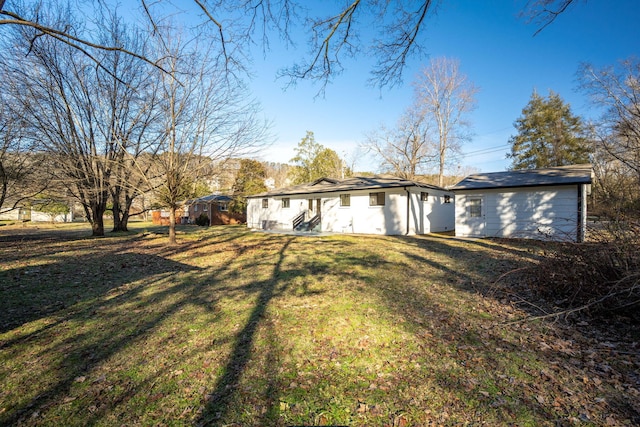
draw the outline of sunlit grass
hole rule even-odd
[[[25,242],[2,235],[0,280],[0,424],[43,425],[427,425],[431,424],[544,425],[567,424],[588,410],[592,420],[616,419],[622,423],[629,413],[616,413],[608,406],[592,407],[601,395],[619,395],[613,384],[601,380],[599,388],[580,389],[574,380],[587,372],[554,369],[571,363],[572,355],[540,351],[539,339],[554,340],[554,328],[541,324],[501,326],[504,322],[525,314],[508,302],[494,298],[491,287],[494,280],[509,269],[537,263],[525,247],[433,237],[334,236],[306,237],[248,232],[244,227],[180,228],[180,246],[168,247],[162,230],[144,225],[140,232],[100,239],[63,239]],[[556,377],[552,380],[540,374],[551,366]],[[569,391],[582,399],[567,398]]]

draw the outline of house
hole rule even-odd
[[[29,201],[25,203],[19,204],[15,207],[10,203],[5,203],[5,205],[10,205],[10,207],[0,209],[0,221],[37,222],[44,222],[57,223],[72,222],[74,218],[72,206],[68,207],[65,213],[66,203],[62,202],[57,202],[55,206],[58,209],[51,209],[49,205],[43,201]]]
[[[212,194],[200,198],[189,200],[184,203],[184,208],[182,214],[182,224],[195,224],[198,217],[204,213],[209,219],[209,225],[223,225],[244,223],[246,220],[245,215],[232,213],[229,210],[230,203],[233,199],[229,196],[217,194]]]
[[[455,194],[455,235],[465,237],[513,237],[582,242],[585,237],[587,210],[587,195],[591,193],[592,171],[591,165],[574,165],[533,170],[521,170],[470,175],[451,188]]]
[[[341,233],[404,235],[424,234],[432,232],[452,231],[454,226],[454,212],[453,193],[437,186],[397,178],[381,177],[355,177],[342,180],[323,178],[310,183],[285,188],[247,197],[247,226],[256,229],[295,230],[312,230]]]

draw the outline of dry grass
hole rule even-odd
[[[0,228],[0,424],[33,425],[387,425],[631,425],[640,423],[637,335],[612,335],[586,320],[575,323],[508,323],[532,313],[495,289],[494,280],[510,270],[538,265],[542,255],[534,242],[463,241],[439,236],[414,237],[349,236],[307,237],[253,233],[242,227],[182,228],[179,247],[166,247],[166,236],[150,232],[95,239],[58,229],[12,229]]]

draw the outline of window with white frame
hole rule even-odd
[[[264,198],[266,199],[262,199],[262,208],[268,208],[268,199]]]
[[[420,195],[420,200],[423,201],[428,201],[428,196],[430,195],[426,192],[421,192]]]
[[[222,212],[224,212],[228,211],[228,203],[226,202],[220,202],[218,205],[218,210]]]
[[[290,208],[290,198],[283,198],[282,201],[282,208]]]
[[[350,194],[341,194],[340,197],[340,206],[343,207],[349,207],[350,205]]]

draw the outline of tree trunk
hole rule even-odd
[[[121,217],[120,221],[121,225],[121,231],[128,231],[128,221],[130,217],[130,214],[131,206],[133,202],[134,198],[130,196],[125,194],[125,202],[124,207],[121,211]]]
[[[125,200],[124,207],[120,202],[120,196],[112,193],[113,207],[113,215],[114,221],[113,232],[124,232],[128,231],[128,226],[129,212],[133,199],[125,195]]]
[[[173,245],[177,244],[176,235],[176,227],[175,225],[176,211],[175,207],[171,207],[170,209],[169,224],[169,245]]]
[[[2,207],[7,193],[8,181],[8,179],[5,170],[1,161],[0,162],[0,181],[1,185],[0,196],[0,208]]]
[[[104,221],[103,217],[106,207],[104,204],[92,204],[91,209],[91,215],[92,235],[102,237],[105,235],[104,228]]]
[[[119,195],[112,192],[112,203],[113,223],[113,227],[112,232],[127,231],[122,229],[121,216],[121,208],[119,200]]]
[[[438,185],[439,187],[443,187],[444,181],[444,177],[445,157],[445,151],[442,147],[440,150],[439,164]]]

